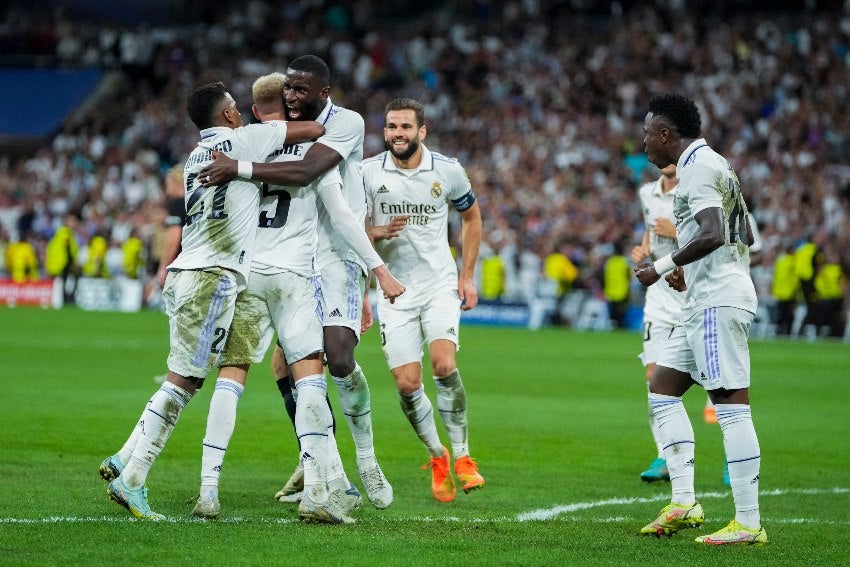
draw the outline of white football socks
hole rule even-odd
[[[192,394],[169,382],[164,382],[148,403],[147,408],[141,420],[139,437],[130,459],[122,473],[121,478],[128,488],[133,489],[141,488],[145,484],[147,475],[153,463],[161,452],[175,426],[181,412],[191,399]]]
[[[438,457],[445,454],[437,432],[433,414],[433,408],[431,402],[424,392],[424,387],[420,386],[418,390],[409,395],[400,394],[400,401],[402,410],[407,417],[420,439],[425,445],[432,457]]]
[[[375,458],[371,416],[370,395],[368,384],[360,365],[355,363],[355,370],[349,375],[342,378],[332,377],[338,388],[340,404],[353,438],[358,464],[362,462],[374,462]]]
[[[327,430],[328,424],[332,422],[332,417],[326,401],[326,383],[323,373],[302,378],[294,384],[298,393],[296,409],[295,427],[301,448],[301,459],[304,469],[304,492],[314,503],[325,503],[328,498],[326,479],[328,444]]]
[[[724,445],[729,471],[731,488],[736,510],[736,520],[746,527],[755,529],[761,526],[758,497],[760,474],[760,449],[752,419],[750,406],[745,404],[715,404],[716,413],[723,435]]]
[[[153,399],[151,398],[146,405],[133,430],[123,446],[118,453],[118,457],[122,465],[124,465],[130,461],[133,452],[140,436],[144,422],[145,414]]]
[[[663,443],[661,435],[652,412],[651,404],[649,401],[649,382],[647,382],[648,398],[648,404],[649,408],[648,415],[650,429],[657,451],[657,458],[664,459],[663,448]]]
[[[468,442],[468,426],[465,389],[457,369],[445,377],[434,377],[434,381],[437,387],[437,406],[448,433],[452,448],[453,458],[456,459],[460,457],[469,455]]]
[[[663,451],[670,477],[672,493],[672,502],[683,505],[690,505],[696,501],[694,486],[694,435],[692,426],[680,397],[649,393],[649,401],[653,416],[664,444]]]
[[[210,489],[218,487],[221,470],[226,451],[234,430],[236,418],[238,402],[244,390],[244,385],[227,378],[218,378],[211,398],[206,427],[206,432],[202,446],[201,487],[201,497],[207,496],[211,491]]]
[[[327,489],[329,493],[339,489],[346,490],[350,487],[350,483],[345,473],[344,469],[335,439],[332,422],[329,421],[327,428],[326,479]]]

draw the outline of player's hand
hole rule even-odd
[[[478,302],[478,293],[473,281],[468,278],[463,279],[459,279],[458,286],[458,294],[461,301],[461,310],[468,311],[474,308]]]
[[[372,226],[369,233],[375,241],[382,240],[388,240],[397,237],[405,226],[409,215],[400,215],[391,218],[389,224],[383,225]]]
[[[373,324],[373,317],[372,310],[368,296],[368,291],[364,296],[362,304],[361,321],[361,326],[360,330],[362,336]]]
[[[685,280],[683,267],[677,266],[674,270],[665,276],[665,279],[670,287],[679,292],[684,292],[687,288]]]
[[[658,281],[660,278],[656,271],[653,263],[648,262],[637,265],[634,269],[636,276],[641,284],[648,287]]]
[[[658,217],[653,228],[656,235],[668,238],[674,239],[677,237],[675,225],[669,219],[662,217]]]
[[[230,181],[237,177],[237,161],[220,152],[212,151],[213,162],[204,167],[198,174],[198,180],[204,187],[221,185]]]
[[[646,259],[650,257],[650,252],[648,246],[639,245],[634,247],[631,252],[631,259],[634,264],[638,264],[642,262]]]
[[[403,294],[406,290],[405,286],[392,275],[386,266],[386,264],[382,264],[373,270],[380,287],[383,293],[384,298],[389,300],[392,305],[396,298]]]

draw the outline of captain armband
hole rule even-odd
[[[469,209],[473,205],[475,201],[475,197],[474,192],[470,190],[467,194],[455,200],[451,201],[454,207],[458,212],[462,212]]]

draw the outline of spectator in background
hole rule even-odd
[[[817,272],[813,280],[815,300],[812,307],[814,311],[812,322],[815,326],[819,336],[824,329],[829,337],[839,338],[843,336],[846,323],[845,298],[847,294],[847,277],[840,262],[840,257],[838,251],[834,245],[830,243],[824,246],[823,253],[823,263],[818,267]]]
[[[79,228],[79,218],[74,214],[70,213],[65,215],[63,224],[48,241],[45,256],[45,270],[48,276],[63,279],[64,298],[66,302],[72,303],[76,286],[76,279],[80,269],[76,263],[79,247],[77,232]]]
[[[799,246],[794,254],[795,264],[795,272],[802,294],[806,307],[806,313],[799,330],[799,334],[803,334],[806,326],[815,324],[815,310],[816,294],[814,284],[814,279],[821,262],[821,256],[817,244],[812,240],[808,240]]]
[[[122,266],[124,274],[131,279],[138,279],[143,273],[145,265],[145,257],[144,244],[134,230],[130,237],[121,245],[122,257]]]
[[[123,85],[116,85],[114,98],[97,105],[94,116],[74,116],[48,153],[11,162],[6,172],[0,165],[0,210],[6,195],[24,225],[33,225],[37,234],[50,237],[53,224],[68,210],[100,211],[108,222],[138,199],[158,199],[145,179],[151,163],[140,156],[153,154],[155,165],[181,162],[195,144],[195,130],[168,110],[182,105],[186,89],[213,60],[221,76],[232,76],[238,99],[246,95],[254,75],[270,71],[297,49],[326,55],[339,79],[340,101],[361,113],[368,124],[380,124],[384,104],[393,96],[414,96],[443,121],[433,124],[429,136],[448,153],[461,157],[473,179],[489,229],[482,239],[504,257],[507,299],[522,300],[524,286],[515,284],[516,259],[532,259],[527,252],[542,231],[547,237],[541,259],[554,250],[550,244],[572,237],[576,243],[576,266],[596,265],[595,244],[629,236],[638,219],[625,193],[651,177],[638,144],[641,97],[650,86],[648,69],[669,68],[674,80],[696,95],[718,148],[729,156],[744,185],[753,188],[753,212],[766,233],[765,255],[772,259],[785,236],[799,241],[816,225],[841,244],[844,263],[850,248],[850,203],[848,199],[850,118],[847,108],[850,68],[844,63],[850,30],[850,7],[812,1],[772,13],[729,10],[721,21],[714,12],[689,9],[688,3],[622,3],[620,17],[561,2],[514,2],[510,10],[477,11],[478,3],[436,3],[418,18],[388,22],[382,17],[402,8],[359,2],[345,29],[335,28],[330,42],[326,33],[303,35],[303,29],[328,30],[329,0],[316,0],[314,8],[279,9],[268,0],[258,0],[250,5],[267,10],[269,18],[246,34],[242,17],[228,12],[209,16],[205,34],[178,25],[152,29],[146,39],[156,43],[153,58],[132,56]],[[55,54],[62,63],[119,69],[127,47],[139,54],[137,30],[68,20]],[[0,16],[0,34],[20,41],[33,20],[51,16],[32,11]],[[383,151],[383,139],[374,134],[366,136],[364,156]],[[463,53],[471,63],[462,66],[450,54]],[[709,49],[702,40],[708,22],[712,31]],[[263,58],[257,45],[273,45]],[[442,33],[448,17],[453,34]],[[504,61],[511,61],[512,74],[504,72]],[[517,75],[529,77],[522,85],[515,84]],[[404,30],[404,38],[389,36]],[[399,48],[387,54],[394,41]]]
[[[51,277],[59,277],[66,278],[76,271],[75,264],[79,250],[79,244],[77,234],[79,227],[79,220],[74,214],[67,214],[63,225],[59,227],[49,240],[47,246],[45,262],[46,273]]]
[[[94,278],[107,278],[110,276],[106,261],[106,256],[108,248],[108,241],[102,234],[96,233],[91,239],[86,248],[85,260],[82,266],[82,276]]]
[[[480,291],[480,298],[489,301],[496,301],[500,299],[505,292],[505,266],[503,260],[499,254],[491,252],[483,257],[481,261],[480,272],[481,276]]]
[[[771,294],[776,301],[776,334],[781,335],[790,335],[794,319],[794,314],[797,304],[797,297],[800,290],[800,283],[795,266],[795,255],[793,245],[788,244],[774,261],[773,278],[771,289]]]
[[[603,267],[603,294],[608,305],[609,317],[615,328],[625,328],[630,293],[631,273],[629,262],[625,255],[628,245],[627,241],[621,240],[616,243],[615,252],[605,260]]]
[[[552,323],[557,325],[570,323],[562,320],[561,310],[564,300],[573,289],[573,285],[579,275],[579,271],[569,256],[571,242],[563,239],[558,245],[556,250],[545,258],[543,267],[545,275],[556,284],[555,292],[556,296],[555,306],[552,318]]]
[[[7,245],[5,252],[5,261],[6,271],[15,283],[24,283],[28,281],[39,281],[39,276],[38,261],[35,249],[31,242],[32,238],[31,235],[25,235],[25,238],[17,242],[12,242]]]

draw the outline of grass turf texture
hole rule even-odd
[[[850,478],[848,400],[850,396],[850,345],[785,341],[751,343],[754,417],[762,449],[761,508],[770,543],[764,548],[703,548],[692,538],[723,527],[734,515],[731,493],[721,482],[723,450],[720,430],[701,421],[705,394],[695,386],[685,397],[696,435],[696,485],[707,515],[704,527],[659,540],[635,535],[669,500],[669,483],[643,484],[637,477],[654,455],[646,417],[646,389],[639,361],[640,335],[629,333],[589,334],[560,329],[532,331],[464,326],[458,362],[468,392],[471,451],[488,483],[485,488],[442,505],[430,496],[429,472],[418,469],[428,457],[403,416],[373,328],[366,334],[357,356],[370,382],[376,447],[381,464],[395,491],[395,503],[379,512],[365,501],[354,526],[303,525],[296,521],[295,507],[272,501],[297,461],[295,439],[266,361],[252,369],[222,476],[222,521],[192,521],[190,499],[198,491],[201,445],[212,380],[193,399],[148,478],[152,508],[175,520],[158,524],[139,522],[107,499],[97,472],[100,460],[119,449],[156,386],[153,377],[164,372],[168,323],[163,313],[93,313],[76,310],[0,309],[0,372],[6,385],[0,404],[0,563],[7,565],[56,564],[178,564],[473,565],[846,565]],[[338,413],[338,442],[348,473],[358,486],[351,437]],[[434,388],[426,372],[426,390],[433,398]],[[438,417],[442,439],[449,443]]]

